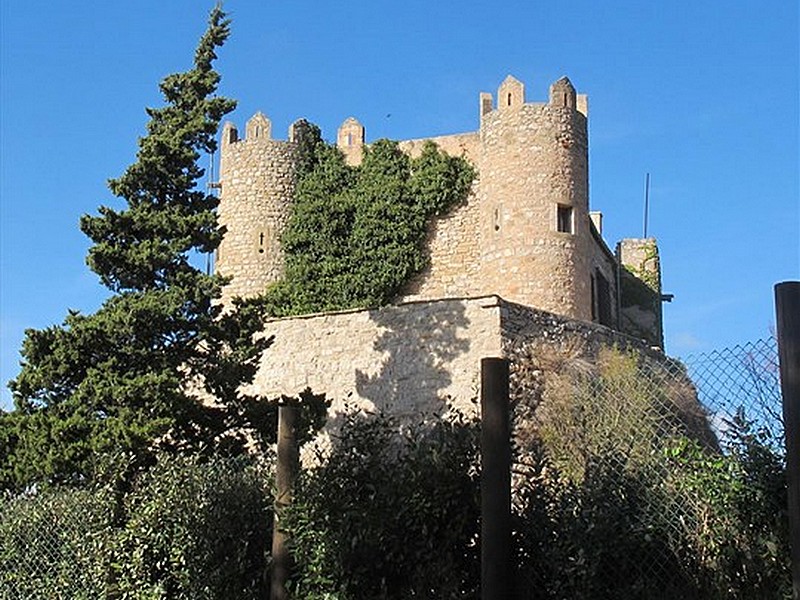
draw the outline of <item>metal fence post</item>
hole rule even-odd
[[[481,596],[483,600],[497,600],[510,598],[513,591],[511,560],[511,500],[510,477],[511,450],[509,406],[509,361],[501,358],[482,358],[481,363]]]
[[[275,514],[273,529],[270,600],[288,600],[289,596],[286,587],[291,568],[291,559],[287,545],[288,538],[281,525],[281,511],[291,503],[294,483],[299,469],[299,453],[296,434],[299,406],[291,399],[283,398],[278,408],[278,425],[277,448]]]
[[[777,334],[780,368],[785,437],[788,493],[788,507],[792,564],[793,594],[794,600],[800,600],[800,281],[778,283],[775,287]]]

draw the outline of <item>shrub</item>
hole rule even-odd
[[[413,427],[401,427],[390,416],[347,416],[335,447],[320,465],[303,472],[299,480],[294,504],[285,515],[297,568],[292,585],[296,597],[308,599],[425,598],[465,598],[477,591],[479,576],[479,492],[477,474],[477,425],[459,418],[428,421]]]

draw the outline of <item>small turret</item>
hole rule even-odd
[[[498,89],[498,110],[517,109],[525,103],[525,95],[524,84],[509,74]]]
[[[345,155],[347,163],[351,165],[360,164],[363,154],[363,148],[365,141],[365,128],[358,120],[353,117],[348,117],[339,128],[337,134],[337,146]]]
[[[230,144],[234,143],[238,141],[238,130],[234,124],[227,120],[224,124],[221,137],[221,142],[222,146],[226,146]]]
[[[270,120],[261,112],[257,112],[246,124],[246,140],[265,139],[271,139],[271,131],[272,125]]]
[[[576,93],[575,89],[570,81],[567,77],[562,77],[550,86],[550,97],[549,102],[552,107],[560,107],[576,109]]]

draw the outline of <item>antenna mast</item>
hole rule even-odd
[[[650,173],[646,173],[645,193],[644,216],[643,234],[643,238],[647,238],[648,227],[649,209],[649,198],[650,178]]]

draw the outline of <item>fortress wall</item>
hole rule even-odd
[[[275,342],[263,355],[260,369],[253,384],[259,393],[272,397],[297,394],[307,387],[334,400],[330,415],[353,409],[385,410],[393,414],[417,417],[421,414],[445,410],[451,403],[444,399],[451,396],[453,405],[472,415],[477,406],[471,401],[478,397],[481,357],[500,355],[499,306],[497,297],[486,297],[412,303],[371,310],[348,311],[274,320],[265,325],[265,335],[275,335]]]
[[[476,193],[479,184],[477,179],[470,194],[464,203],[454,208],[447,214],[435,219],[429,229],[426,243],[431,265],[406,285],[401,301],[480,295],[479,287],[476,283],[479,277],[479,210]],[[464,156],[476,167],[480,152],[480,140],[478,132],[469,133],[400,142],[400,149],[414,157],[420,154],[425,142],[429,140],[435,142],[439,148],[452,156]]]
[[[346,311],[272,320],[266,324],[264,335],[274,336],[274,343],[265,352],[251,390],[270,398],[298,394],[307,387],[334,400],[329,415],[335,427],[337,414],[358,410],[382,410],[400,417],[413,418],[454,407],[469,415],[477,415],[480,378],[480,360],[485,357],[504,356],[512,361],[512,372],[520,373],[536,362],[534,353],[547,347],[565,355],[594,356],[602,345],[627,348],[661,357],[637,340],[606,327],[565,317],[503,300],[496,296],[415,302],[369,310]]]
[[[267,284],[277,280],[283,272],[283,255],[279,239],[289,217],[290,200],[294,192],[296,147],[293,143],[256,137],[251,139],[230,141],[231,125],[223,134],[220,171],[221,197],[219,208],[219,223],[228,228],[216,256],[216,269],[220,274],[233,277],[232,281],[224,290],[224,301],[235,296],[251,296],[262,292]]]
[[[399,142],[400,149],[415,158],[420,155],[426,141],[433,141],[443,151],[452,156],[464,156],[474,164],[477,164],[480,152],[480,138],[478,132],[467,132],[469,133],[456,134],[410,140],[406,140]]]
[[[431,263],[425,270],[409,282],[402,296],[402,301],[480,295],[483,290],[479,284],[480,276],[480,249],[479,242],[480,212],[476,192],[478,185],[476,181],[466,201],[453,209],[447,214],[437,218],[430,225],[426,243]]]

